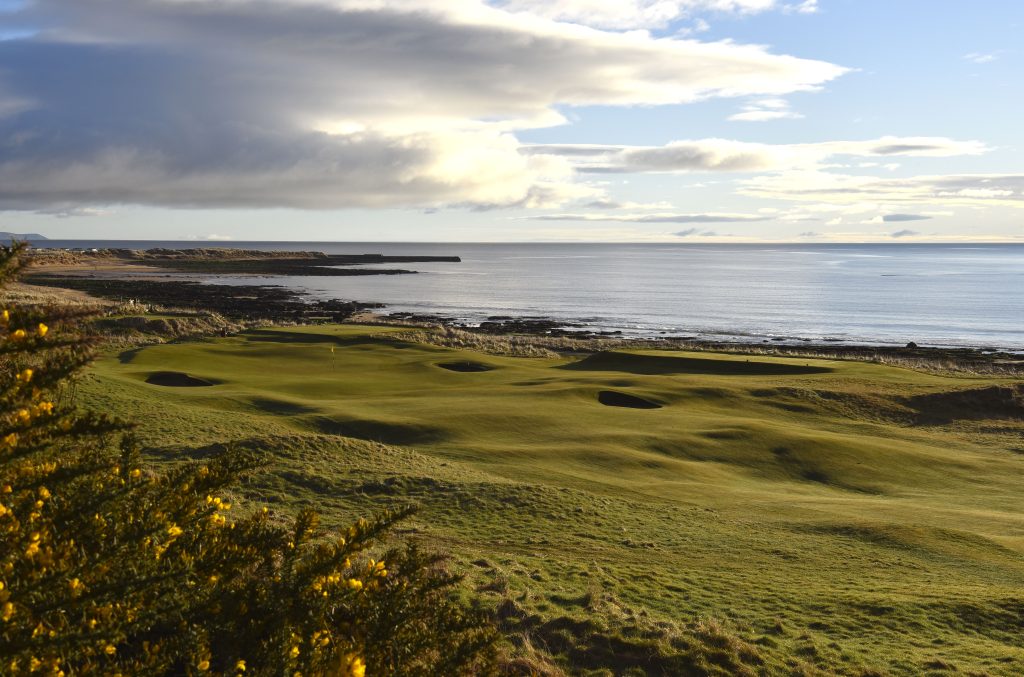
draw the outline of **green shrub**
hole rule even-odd
[[[305,510],[290,522],[263,509],[235,517],[223,490],[254,465],[250,459],[233,453],[183,465],[161,474],[146,469],[131,438],[130,426],[97,413],[79,412],[72,406],[73,376],[92,358],[92,347],[82,331],[88,320],[84,311],[6,308],[0,316],[0,674],[152,674],[385,675],[484,674],[495,672],[495,632],[482,613],[454,599],[458,578],[447,573],[438,560],[409,544],[369,559],[369,553],[393,523],[412,512],[407,508],[352,525],[342,536],[321,534],[315,512]],[[20,247],[0,248],[0,286],[10,281],[21,267]]]

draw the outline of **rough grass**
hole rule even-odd
[[[682,339],[663,338],[656,340],[602,337],[582,338],[540,335],[494,335],[463,330],[448,326],[426,325],[411,330],[403,319],[398,325],[407,329],[399,335],[409,341],[462,350],[472,350],[495,355],[519,357],[556,357],[561,353],[594,353],[604,351],[643,350],[656,349],[750,356],[767,356],[867,362],[910,369],[941,375],[965,375],[1018,378],[1024,374],[1024,360],[1012,355],[986,355],[967,349],[938,350],[934,349],[917,350],[836,345],[832,347],[777,344],[760,345],[705,342]],[[378,325],[390,323],[372,315]]]
[[[851,674],[1024,674],[1024,423],[1015,414],[1017,383],[993,377],[944,376],[858,362],[621,350],[606,356],[513,358],[411,342],[381,327],[323,326],[252,331],[230,338],[146,347],[100,361],[77,392],[84,403],[143,422],[139,432],[154,459],[170,462],[211,453],[224,443],[246,446],[266,460],[266,468],[240,488],[242,502],[319,507],[328,522],[343,524],[356,515],[413,500],[424,509],[406,529],[453,553],[476,591],[490,600],[513,643],[508,666],[525,674]],[[216,385],[200,388],[168,388],[145,383],[157,372],[180,372]],[[609,391],[662,405],[657,410],[603,405],[598,394]],[[490,366],[489,371],[451,371],[438,365],[466,363]],[[995,398],[1000,407],[978,404],[977,397]]]

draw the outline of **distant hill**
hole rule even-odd
[[[12,240],[27,241],[48,240],[46,236],[36,233],[31,233],[23,234],[7,232],[0,232],[0,241],[8,241]]]

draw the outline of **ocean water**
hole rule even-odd
[[[380,243],[245,243],[48,241],[45,246],[126,246],[131,248],[218,246],[356,253],[459,255],[462,263],[383,264],[420,271],[419,275],[346,277],[269,277],[219,278],[218,283],[287,285],[313,296],[385,303],[388,311],[438,314],[473,324],[494,316],[555,318],[593,330],[617,331],[636,336],[688,336],[721,340],[834,342],[901,346],[912,340],[921,345],[985,347],[1024,351],[1024,245],[871,244],[867,245],[578,244]]]

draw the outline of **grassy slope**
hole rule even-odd
[[[999,384],[991,379],[940,377],[870,364],[651,352],[555,360],[494,357],[390,340],[380,327],[339,326],[255,331],[229,339],[151,347],[101,361],[79,391],[84,403],[142,421],[141,438],[162,458],[201,454],[207,445],[235,441],[267,453],[268,471],[252,479],[247,492],[286,507],[313,503],[337,524],[389,504],[417,501],[424,507],[412,527],[454,553],[478,587],[499,600],[508,623],[581,669],[611,664],[617,673],[631,665],[669,674],[691,666],[737,672],[744,660],[756,673],[825,668],[856,674],[865,667],[909,675],[952,668],[996,674],[1024,674],[1024,454],[1024,424],[1010,420],[977,420],[913,426],[907,397]],[[181,371],[220,383],[208,388],[167,388],[144,383],[155,371]],[[665,405],[659,409],[630,409],[600,405],[596,394],[610,388]],[[729,659],[711,656],[673,664],[665,655],[692,653],[693,636],[741,657]],[[485,363],[492,371],[462,374],[436,365],[455,361]],[[691,624],[702,615],[725,620],[736,637],[718,638],[714,626]],[[941,398],[927,400],[942,420]]]

